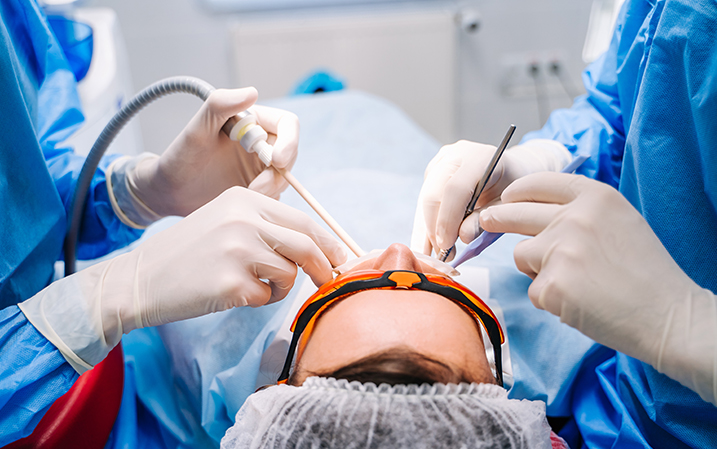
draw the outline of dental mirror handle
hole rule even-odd
[[[459,254],[456,257],[450,264],[453,268],[456,268],[463,263],[481,254],[487,247],[491,245],[501,237],[504,233],[495,233],[484,231],[481,234],[468,244],[464,250]],[[586,161],[589,157],[585,155],[578,155],[566,166],[561,171],[561,173],[572,173]]]

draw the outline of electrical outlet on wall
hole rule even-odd
[[[501,68],[499,82],[501,95],[508,98],[518,98],[535,97],[538,89],[542,89],[542,95],[565,95],[565,89],[564,84],[567,77],[565,60],[567,61],[564,50],[549,51],[526,53],[511,53],[502,57],[500,63]],[[564,77],[562,83],[560,77]]]

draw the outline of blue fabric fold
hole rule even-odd
[[[577,99],[571,109],[554,111],[544,129],[526,135],[524,139],[543,138],[558,140],[574,153],[590,154],[591,158],[577,172],[615,186],[645,218],[676,262],[695,282],[713,292],[717,291],[717,107],[717,1],[693,2],[685,0],[628,0],[621,9],[609,51],[586,69],[583,78],[587,94]],[[553,377],[548,367],[517,375],[516,385],[526,397],[539,396],[548,402],[548,412],[573,413],[573,420],[562,433],[573,447],[711,447],[717,440],[717,407],[703,401],[693,392],[641,362],[619,353],[614,353],[597,364],[576,356],[579,369],[571,378]],[[573,341],[540,338],[532,342],[525,340],[523,346],[511,342],[512,355],[532,367],[541,366],[532,354],[552,354],[574,353]],[[561,335],[560,323],[544,321],[539,335]],[[557,372],[565,372],[566,368],[559,364]],[[523,308],[531,307],[526,296]]]
[[[83,122],[75,78],[56,39],[53,34],[42,11],[34,1],[8,0],[0,3],[0,106],[3,112],[0,118],[0,201],[4,208],[0,217],[0,247],[4,249],[0,259],[0,308],[15,304],[30,297],[47,285],[52,278],[54,262],[60,258],[67,224],[67,212],[84,158],[60,146]],[[104,171],[115,156],[104,158],[93,179],[84,212],[78,245],[78,258],[93,259],[126,245],[142,233],[123,225],[113,213],[107,192]]]
[[[67,392],[79,376],[76,372],[65,360],[56,348],[30,324],[16,305],[0,310],[0,447],[30,434],[55,400]]]

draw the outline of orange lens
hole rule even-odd
[[[430,282],[452,288],[459,291],[477,307],[490,316],[495,322],[499,324],[498,319],[494,313],[483,300],[482,300],[475,294],[464,286],[449,278],[444,276],[429,274],[423,274]],[[498,324],[498,328],[500,332],[501,344],[503,344],[505,340],[502,327]],[[487,328],[480,318],[476,316],[472,313],[477,320],[481,323],[486,331],[487,333]]]

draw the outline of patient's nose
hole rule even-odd
[[[373,269],[384,271],[395,270],[406,270],[419,272],[423,272],[421,265],[410,249],[405,245],[398,243],[394,243],[385,250],[380,256],[375,259]]]

